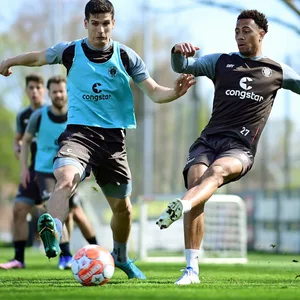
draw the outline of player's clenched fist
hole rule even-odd
[[[193,44],[186,42],[181,42],[183,43],[179,43],[175,44],[174,49],[174,53],[180,53],[184,56],[189,57],[193,57],[198,49],[199,50],[201,49],[197,46],[194,46]]]
[[[10,66],[7,65],[6,60],[3,60],[1,64],[0,65],[0,74],[4,76],[8,76],[12,74],[12,70],[11,70]]]

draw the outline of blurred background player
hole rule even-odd
[[[53,172],[53,159],[58,149],[58,139],[61,133],[65,130],[67,119],[67,102],[66,81],[65,77],[59,76],[52,76],[47,83],[47,87],[52,104],[44,107],[34,112],[30,118],[25,132],[23,138],[20,157],[22,170],[21,181],[22,185],[26,187],[29,180],[29,171],[28,167],[29,149],[33,139],[36,137],[37,148],[35,166],[35,171],[42,201],[46,203],[54,189],[56,181]],[[72,222],[72,216],[78,225],[87,241],[92,244],[97,244],[93,229],[84,212],[80,204],[79,196],[76,193],[69,201],[71,215],[69,214],[67,225],[68,229],[64,226],[63,237],[60,243],[60,247],[61,251],[58,266],[59,269],[63,269],[70,268],[70,264],[72,257],[70,250],[69,243],[71,232],[71,227],[68,223]]]
[[[41,200],[37,183],[35,179],[34,167],[36,150],[36,142],[34,138],[30,146],[30,150],[31,158],[28,170],[28,183],[25,189],[20,183],[18,190],[13,206],[13,243],[15,251],[14,259],[6,263],[0,264],[0,268],[5,269],[24,268],[24,254],[29,234],[28,223],[26,217],[31,211],[33,206],[36,205],[41,204]],[[29,106],[19,112],[16,118],[16,131],[14,141],[14,150],[15,156],[19,161],[22,140],[28,121],[32,113],[43,105],[45,92],[44,81],[43,77],[37,74],[31,74],[25,77],[25,90],[30,102]]]

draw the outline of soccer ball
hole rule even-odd
[[[71,264],[72,271],[75,279],[84,286],[103,285],[109,281],[113,277],[115,267],[114,260],[112,256],[109,251],[102,247],[98,245],[87,245],[76,252],[73,257]]]

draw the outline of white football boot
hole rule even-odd
[[[160,229],[164,229],[169,227],[172,223],[180,218],[183,214],[183,207],[182,203],[180,199],[175,199],[169,203],[167,208],[161,215],[157,220],[156,223],[160,228]]]
[[[183,285],[196,284],[200,283],[200,280],[198,274],[194,271],[192,267],[188,267],[182,270],[184,272],[182,276],[176,281],[173,283],[176,285]]]

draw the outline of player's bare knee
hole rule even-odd
[[[132,210],[131,209],[127,209],[126,207],[126,209],[119,211],[114,211],[113,214],[115,217],[120,218],[131,218],[132,214]]]
[[[131,203],[127,203],[124,201],[123,203],[119,202],[113,209],[113,212],[114,216],[119,217],[131,217],[132,213],[132,207]]]
[[[60,177],[62,178],[58,179],[56,184],[57,188],[62,189],[69,189],[71,190],[74,185],[72,180],[70,179],[72,178],[64,177]]]
[[[211,175],[212,178],[217,182],[218,186],[222,185],[223,184],[225,179],[230,175],[230,171],[229,168],[219,165],[212,165],[209,169],[209,171]]]
[[[78,173],[76,168],[73,168],[63,167],[54,170],[54,175],[57,181],[57,183],[68,186],[69,185],[77,185],[81,180],[80,174]]]
[[[66,174],[61,174],[61,176],[57,177],[57,181],[55,189],[56,191],[61,190],[62,190],[70,194],[70,196],[74,193],[75,189],[76,189],[79,182],[75,177],[70,174]]]
[[[14,205],[13,212],[13,217],[15,221],[24,220],[25,220],[27,215],[30,211],[30,207],[27,205],[22,205],[22,203],[18,203],[17,205]]]

